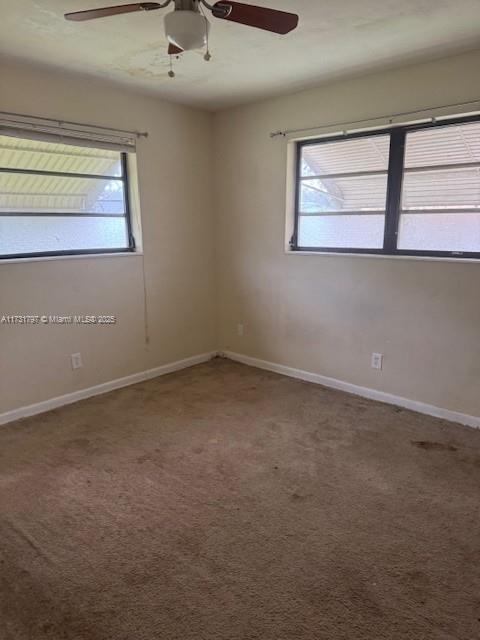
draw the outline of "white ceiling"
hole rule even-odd
[[[480,47],[480,0],[254,0],[255,4],[296,12],[301,16],[299,28],[287,36],[280,36],[213,18],[210,38],[213,60],[206,64],[200,51],[187,53],[175,64],[176,78],[172,80],[167,75],[169,62],[163,30],[163,15],[170,9],[112,17],[91,22],[74,23],[63,20],[64,12],[120,3],[124,0],[0,0],[0,54],[8,55],[111,79],[150,91],[169,99],[213,110],[311,86],[333,78],[423,59],[430,59],[454,52]]]

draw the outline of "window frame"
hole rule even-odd
[[[480,114],[471,116],[453,117],[437,119],[427,123],[416,123],[330,136],[312,139],[297,140],[295,144],[295,181],[294,204],[294,228],[289,244],[290,252],[349,254],[359,254],[401,257],[424,257],[480,260],[480,252],[439,251],[431,250],[409,250],[397,248],[398,234],[401,212],[401,201],[405,168],[404,164],[407,134],[414,131],[472,123],[480,121]],[[298,245],[298,234],[300,214],[302,151],[305,147],[367,137],[373,137],[379,135],[390,135],[389,162],[387,172],[387,188],[385,212],[385,227],[383,248],[327,247],[306,247]]]
[[[48,212],[0,212],[0,217],[50,217],[54,216],[82,218],[101,217],[116,217],[125,219],[126,230],[128,241],[128,245],[124,247],[112,248],[76,249],[8,254],[0,254],[0,260],[10,260],[53,257],[106,254],[131,253],[136,252],[136,245],[133,233],[131,210],[129,180],[128,153],[124,151],[119,151],[120,158],[121,174],[116,176],[55,171],[25,169],[0,167],[0,174],[9,173],[74,178],[85,178],[99,180],[112,180],[123,182],[124,213],[120,214],[86,213],[57,213],[53,214]],[[98,148],[93,143],[87,147],[94,149]]]

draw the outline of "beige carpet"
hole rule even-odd
[[[226,361],[216,361],[0,428],[0,640],[347,640],[473,640],[480,637],[480,432]]]

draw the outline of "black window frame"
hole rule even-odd
[[[438,127],[443,127],[476,122],[480,122],[480,115],[436,119],[427,123],[416,123],[409,125],[394,126],[371,130],[296,141],[295,149],[296,156],[295,167],[295,195],[294,230],[289,245],[292,252],[380,255],[387,256],[393,256],[468,259],[480,260],[480,252],[441,251],[425,250],[406,250],[397,248],[398,234],[401,212],[401,200],[405,170],[404,164],[406,139],[408,133]],[[389,161],[387,173],[387,189],[385,215],[385,228],[383,248],[327,247],[306,247],[298,245],[298,232],[300,213],[300,203],[302,175],[302,151],[305,147],[309,146],[360,138],[373,137],[379,135],[390,135],[390,146]]]
[[[123,182],[124,212],[120,214],[104,213],[76,213],[66,212],[62,213],[40,212],[0,212],[0,217],[50,217],[54,216],[63,217],[88,218],[95,217],[121,218],[125,219],[128,245],[124,247],[113,248],[79,249],[8,254],[0,254],[0,260],[11,260],[27,258],[36,258],[66,256],[113,254],[131,252],[136,252],[136,245],[132,229],[132,225],[129,182],[128,153],[124,151],[119,151],[120,158],[121,174],[118,176],[42,170],[36,170],[0,167],[0,174],[7,173],[73,178],[83,178],[101,180],[112,180]],[[88,147],[93,149],[97,148],[93,143]]]

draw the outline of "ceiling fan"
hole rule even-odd
[[[208,38],[210,25],[203,11],[202,4],[216,18],[238,23],[283,35],[288,33],[297,27],[299,19],[298,15],[282,11],[226,0],[222,0],[211,4],[205,0],[165,0],[161,2],[140,2],[75,12],[65,14],[65,19],[73,21],[83,21],[123,14],[143,11],[147,12],[165,8],[173,2],[174,10],[166,15],[164,20],[166,36],[169,42],[168,55],[177,55],[190,50],[199,49],[207,45],[207,52],[204,58],[208,61],[211,57],[208,48]],[[169,75],[175,77],[172,69]]]

